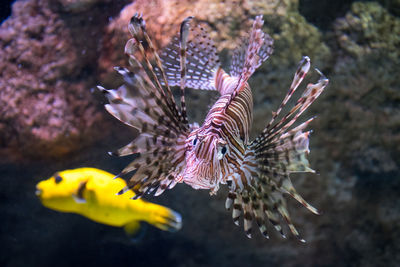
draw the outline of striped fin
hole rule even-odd
[[[273,116],[273,118],[267,126],[260,135],[256,138],[255,142],[257,147],[262,146],[270,142],[274,139],[278,138],[283,134],[295,123],[298,118],[318,97],[322,93],[324,89],[327,85],[329,81],[317,68],[316,71],[320,74],[320,78],[317,83],[313,84],[308,84],[305,90],[301,96],[297,101],[294,107],[278,122],[274,124],[273,123],[280,111],[304,77],[305,73],[304,70],[309,71],[307,66],[309,61],[308,57],[304,57],[301,61],[292,83],[293,90],[289,90],[284,100],[283,105],[281,104],[277,112]],[[304,66],[303,62],[307,62]],[[293,84],[298,84],[294,87]]]
[[[186,79],[186,72],[187,74],[186,65],[186,58],[187,42],[189,31],[189,22],[194,18],[192,17],[188,17],[181,23],[180,34],[180,71],[181,77],[180,75],[181,103],[181,113],[185,123],[188,123],[186,111],[185,95]]]
[[[226,203],[227,209],[233,206],[234,220],[238,223],[240,214],[238,210],[243,211],[246,235],[250,237],[251,225],[250,220],[255,220],[263,236],[268,237],[266,225],[269,221],[280,234],[285,237],[282,227],[281,217],[288,226],[293,235],[297,237],[301,242],[305,242],[294,225],[288,212],[284,194],[290,195],[314,214],[319,214],[318,210],[305,201],[296,191],[289,177],[292,172],[316,172],[310,168],[307,156],[309,152],[309,138],[311,131],[304,131],[313,118],[312,118],[291,129],[290,128],[297,119],[313,102],[322,92],[328,83],[327,79],[319,72],[321,76],[317,84],[308,84],[305,90],[293,107],[283,118],[274,124],[274,121],[305,76],[310,66],[308,57],[304,57],[300,63],[291,86],[285,98],[265,130],[247,147],[245,160],[240,169],[250,169],[252,178],[250,183],[243,181],[235,181],[241,176],[232,176],[232,181],[228,183],[230,189]],[[255,163],[255,167],[250,166],[249,162]]]
[[[176,184],[185,164],[185,141],[191,129],[187,122],[186,115],[182,114],[176,104],[168,83],[160,58],[155,51],[150,39],[145,30],[145,23],[141,16],[136,14],[131,20],[129,28],[133,38],[128,41],[125,47],[125,51],[129,57],[130,69],[115,67],[118,73],[122,75],[124,82],[118,89],[108,90],[98,87],[110,101],[105,107],[111,114],[124,123],[138,130],[139,134],[133,141],[112,154],[119,156],[137,154],[137,156],[118,176],[126,176],[130,174],[130,178],[127,182],[127,186],[118,193],[121,194],[132,189],[136,194],[135,199],[146,193],[154,193],[158,195],[168,188],[172,188]],[[153,63],[159,69],[159,75],[155,74]],[[184,94],[180,100],[184,102]]]
[[[273,39],[267,34],[262,32],[262,27],[263,23],[262,16],[257,16],[253,26],[252,32],[250,36],[245,38],[241,38],[241,45],[232,52],[232,56],[230,68],[230,75],[234,77],[239,77],[243,75],[244,71],[253,71],[248,75],[252,76],[251,75],[264,61],[268,59],[273,52]],[[258,38],[263,42],[259,44]]]
[[[230,99],[227,103],[226,108],[230,103],[244,88],[248,80],[255,71],[273,52],[273,39],[267,34],[262,31],[262,29],[264,22],[261,15],[256,17],[251,31],[248,38],[246,38],[241,46],[234,50],[230,70],[231,77],[236,77],[238,81],[236,86],[231,95]]]
[[[234,190],[231,188],[226,201],[226,207],[228,210],[233,206],[233,210],[232,214],[233,220],[236,225],[239,225],[240,217],[243,213],[243,225],[246,236],[250,238],[252,237],[252,221],[255,220],[260,232],[265,238],[269,238],[267,227],[268,222],[272,224],[277,231],[285,238],[286,238],[281,226],[279,218],[280,214],[276,208],[279,204],[285,201],[281,195],[274,195],[269,184],[264,181],[261,183],[254,179],[252,186],[247,186],[242,190]]]
[[[239,89],[241,88],[241,84],[247,82],[247,81],[258,67],[273,53],[273,39],[267,34],[262,31],[263,24],[264,22],[261,15],[256,17],[251,31],[249,37],[245,39],[244,43],[233,52],[232,61],[230,71],[231,76],[239,78],[239,84],[237,88]]]
[[[246,54],[249,43],[249,39],[250,38],[246,37],[245,38],[241,38],[240,43],[241,45],[232,51],[231,63],[230,68],[230,76],[239,78],[244,66],[244,63],[246,59]]]
[[[142,16],[137,13],[131,18],[130,25],[129,23],[128,28],[133,37],[127,44],[125,50],[131,58],[130,63],[134,62],[140,65],[139,61],[136,59],[134,54],[129,54],[129,52],[133,52],[139,50],[141,56],[144,60],[144,64],[147,68],[151,78],[159,92],[161,93],[167,103],[169,108],[172,112],[174,116],[181,117],[181,113],[180,115],[170,88],[167,81],[167,77],[165,72],[160,58],[153,45],[151,40],[146,31],[145,26],[145,22],[142,17]],[[161,76],[160,79],[158,77],[153,66],[150,61],[153,58],[156,64],[156,67]],[[161,84],[161,80],[165,86],[165,91]],[[153,56],[149,59],[148,55]]]
[[[188,88],[207,90],[216,90],[214,79],[215,73],[220,64],[216,47],[206,31],[205,27],[199,24],[191,23],[189,28],[188,26],[186,54],[186,67],[185,84]],[[170,86],[181,86],[181,41],[180,43],[181,38],[177,36],[173,38],[171,43],[165,48],[161,54],[161,59],[163,63],[163,66],[166,71],[167,79]],[[188,17],[182,24],[182,28],[188,21],[193,19],[193,17]]]
[[[274,112],[272,117],[269,123],[266,127],[265,129],[269,129],[272,124],[280,113],[283,108],[287,103],[302,81],[308,72],[310,68],[310,61],[309,57],[306,56],[302,58],[296,71],[295,74],[294,78],[287,94],[276,112]]]

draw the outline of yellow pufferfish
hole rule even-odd
[[[92,168],[77,168],[56,173],[51,177],[36,184],[36,194],[44,206],[51,209],[62,212],[73,213],[79,214],[96,222],[117,227],[124,227],[125,232],[129,235],[133,235],[139,230],[141,221],[144,221],[162,230],[175,231],[179,230],[182,226],[182,222],[180,214],[166,207],[139,199],[133,201],[130,199],[136,195],[132,192],[122,195],[116,195],[120,188],[126,186],[126,182],[122,178],[112,179],[116,176],[100,169]]]

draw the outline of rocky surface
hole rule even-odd
[[[400,109],[399,101],[400,97],[400,85],[395,75],[400,71],[400,64],[398,60],[400,53],[397,48],[400,44],[400,19],[391,15],[377,3],[354,3],[351,12],[347,13],[345,17],[337,19],[334,25],[334,31],[338,46],[336,62],[332,74],[332,88],[327,97],[332,110],[324,109],[326,114],[331,114],[326,121],[321,123],[325,129],[332,125],[340,125],[320,138],[332,144],[332,156],[336,159],[348,164],[348,169],[356,173],[395,173],[399,171],[399,166],[395,163],[400,161],[399,147],[400,143],[400,134],[398,130]]]
[[[7,205],[1,207],[13,220],[7,220],[1,229],[11,229],[2,243],[12,244],[10,257],[0,257],[0,265],[21,265],[22,259],[13,260],[11,256],[27,250],[20,241],[28,238],[29,247],[35,247],[27,256],[42,267],[63,260],[65,266],[80,263],[101,265],[134,263],[138,265],[200,266],[396,266],[399,260],[400,209],[398,194],[400,187],[400,128],[399,35],[398,1],[362,2],[346,2],[345,9],[315,10],[322,5],[309,6],[316,18],[329,13],[323,30],[317,28],[300,13],[298,0],[273,1],[238,1],[223,1],[137,1],[124,7],[120,13],[107,9],[109,1],[60,1],[52,7],[40,1],[15,2],[13,16],[0,26],[1,63],[0,96],[0,143],[2,151],[21,151],[32,154],[59,155],[86,146],[90,148],[78,157],[66,157],[53,161],[46,160],[44,166],[33,165],[31,173],[22,173],[16,164],[3,167],[8,190],[1,195]],[[314,67],[318,67],[330,80],[330,85],[302,119],[318,114],[312,125],[310,162],[321,175],[294,175],[293,180],[300,193],[311,203],[324,212],[320,217],[311,214],[294,201],[289,201],[290,213],[307,242],[304,246],[293,239],[283,240],[273,233],[269,242],[255,233],[250,241],[234,226],[224,208],[225,190],[211,198],[206,191],[196,191],[182,185],[156,199],[181,212],[184,219],[184,228],[174,235],[150,230],[146,238],[135,245],[127,244],[122,236],[106,227],[65,215],[47,212],[32,201],[34,183],[58,170],[88,165],[118,172],[130,159],[107,159],[103,152],[119,146],[104,143],[99,147],[90,146],[94,137],[107,135],[107,116],[89,90],[98,80],[108,88],[118,85],[111,67],[127,65],[123,50],[127,37],[127,23],[134,12],[143,12],[147,27],[158,48],[164,47],[178,30],[180,22],[188,15],[194,15],[210,28],[225,66],[229,64],[229,52],[249,28],[255,15],[264,14],[265,29],[275,40],[275,52],[250,80],[255,100],[254,134],[261,130],[284,96],[301,56],[308,54]],[[193,120],[201,121],[207,107],[216,94],[188,90],[188,109]],[[38,243],[50,247],[47,258],[39,256]],[[32,217],[34,232],[30,233],[21,226]],[[109,142],[129,142],[126,135],[122,138],[116,134]],[[307,82],[315,81],[318,77],[313,71]],[[55,236],[59,238],[56,246],[49,246]],[[19,197],[20,190],[30,193]],[[127,131],[121,125],[117,132]],[[71,246],[71,235],[77,238]],[[99,20],[108,16],[110,22]]]
[[[65,13],[71,6],[73,1],[17,1],[13,6],[12,16],[3,23],[0,28],[0,108],[0,152],[2,160],[29,160],[35,158],[59,157],[81,148],[92,141],[103,137],[107,132],[107,124],[105,114],[98,101],[94,99],[90,90],[95,84],[95,77],[98,48],[98,41],[101,36],[101,25],[108,22],[107,17],[100,16],[103,7],[88,9],[74,5],[75,14]]]
[[[122,52],[129,35],[127,25],[132,15],[137,12],[142,13],[146,22],[146,26],[157,47],[162,47],[168,44],[171,38],[178,33],[180,23],[188,16],[193,15],[208,28],[211,36],[216,44],[225,68],[228,69],[230,51],[240,44],[240,38],[245,36],[252,24],[252,18],[260,14],[264,14],[265,30],[275,39],[275,53],[261,69],[251,80],[251,85],[255,84],[255,115],[254,132],[258,132],[264,127],[266,110],[272,110],[279,102],[290,82],[297,65],[304,54],[312,58],[314,64],[323,70],[330,62],[330,50],[322,40],[322,36],[315,26],[308,23],[298,12],[298,0],[277,1],[273,0],[260,2],[256,1],[241,1],[241,8],[237,8],[238,2],[233,0],[221,2],[217,1],[153,1],[149,4],[145,1],[139,0],[125,7],[119,16],[112,21],[107,28],[107,34],[104,39],[104,49],[100,60],[101,78],[105,83],[111,87],[115,86],[115,76],[108,71],[117,65],[126,66],[126,57]],[[188,90],[189,105],[198,106],[210,105],[213,101],[207,102],[213,94],[208,92],[195,92]],[[200,121],[204,116],[204,111],[196,110],[190,114],[194,120]],[[272,101],[274,106],[269,105]]]

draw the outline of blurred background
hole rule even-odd
[[[1,1],[0,50],[0,234],[0,266],[291,266],[397,266],[400,261],[400,90],[400,0],[360,1],[343,0],[337,1],[285,0],[242,1],[190,0],[177,1],[45,0]],[[177,233],[163,232],[146,224],[142,225],[143,235],[135,241],[130,240],[121,229],[95,223],[78,215],[61,213],[43,207],[35,195],[35,184],[61,170],[86,166],[95,167],[118,174],[132,158],[115,158],[106,154],[129,142],[136,133],[113,118],[104,109],[105,100],[94,87],[99,84],[112,89],[120,83],[112,67],[128,65],[123,48],[129,37],[127,27],[129,19],[136,12],[142,12],[149,32],[159,49],[167,45],[185,17],[194,15],[210,28],[224,67],[229,66],[229,53],[249,30],[255,15],[263,14],[265,22],[264,28],[275,40],[275,52],[249,80],[254,96],[253,137],[261,131],[286,94],[299,61],[303,55],[309,56],[313,66],[321,70],[330,80],[329,86],[299,121],[304,121],[315,114],[317,118],[311,123],[310,164],[320,174],[292,175],[292,180],[299,193],[309,202],[324,213],[319,216],[313,215],[294,200],[288,199],[289,211],[298,229],[308,243],[302,244],[291,236],[285,241],[271,228],[269,241],[255,231],[251,240],[232,222],[231,215],[224,207],[227,189],[221,188],[217,196],[180,184],[158,197],[146,197],[150,201],[165,205],[181,213],[184,227]],[[209,106],[218,98],[213,92],[187,90],[187,105],[191,121],[202,122]],[[314,71],[306,82],[315,81],[318,76]]]

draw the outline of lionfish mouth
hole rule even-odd
[[[219,176],[219,168],[218,164],[214,164],[207,160],[201,160],[195,159],[188,164],[185,171],[184,178],[184,182],[189,185],[196,189],[210,189],[214,188],[218,186]]]

